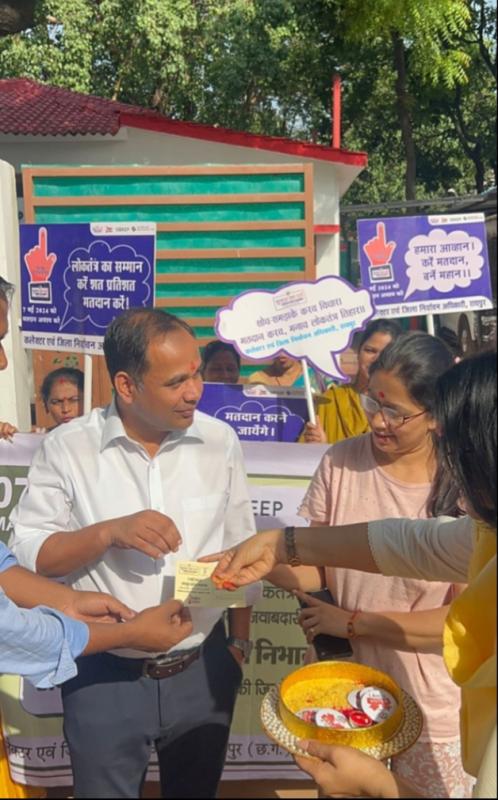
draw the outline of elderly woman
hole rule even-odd
[[[241,361],[240,355],[235,349],[233,345],[219,340],[213,340],[206,345],[202,354],[202,366],[201,370],[203,379],[208,382],[216,382],[228,384],[234,384],[238,383],[240,377]]]
[[[51,416],[54,423],[53,428],[68,422],[83,414],[83,400],[84,374],[80,369],[68,367],[62,367],[49,372],[44,379],[40,391],[46,412]]]

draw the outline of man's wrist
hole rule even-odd
[[[227,646],[237,649],[241,653],[243,661],[246,663],[249,661],[253,646],[253,642],[248,639],[243,639],[232,636],[227,637]]]
[[[58,584],[67,591],[62,594],[59,603],[56,598],[52,602],[52,607],[70,617],[77,618],[77,615],[74,604],[77,599],[77,591],[69,587]]]
[[[113,545],[112,526],[112,522],[113,521],[110,520],[100,523],[97,532],[97,536],[98,540],[101,545],[104,553],[108,549]]]
[[[97,652],[124,648],[141,649],[135,620],[122,623],[101,623],[95,622],[87,623],[89,631],[89,640],[83,654],[91,654]]]

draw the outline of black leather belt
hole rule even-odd
[[[201,651],[200,646],[190,651],[187,651],[184,655],[180,654],[177,656],[166,656],[153,659],[144,659],[142,666],[142,676],[154,679],[161,679],[173,676],[186,670],[188,666],[199,658]]]

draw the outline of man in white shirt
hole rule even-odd
[[[230,427],[195,410],[202,392],[201,361],[193,331],[182,320],[157,309],[133,309],[114,320],[105,334],[104,353],[116,397],[106,409],[97,409],[49,433],[34,458],[26,491],[12,517],[14,528],[10,544],[21,564],[50,577],[66,576],[74,588],[108,591],[137,611],[173,596],[175,563],[233,546],[255,530],[239,441]],[[76,797],[139,797],[152,746],[157,748],[163,797],[214,797],[222,770],[233,709],[242,674],[240,666],[249,649],[250,607],[229,611],[229,640],[221,619],[222,609],[192,609],[193,633],[172,652],[152,659],[141,651],[116,651],[88,657],[78,662],[79,675],[64,686],[65,731],[72,759]]]

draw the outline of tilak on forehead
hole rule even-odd
[[[383,399],[385,398],[385,395],[383,391],[379,391],[379,393],[378,393],[380,398]]]

